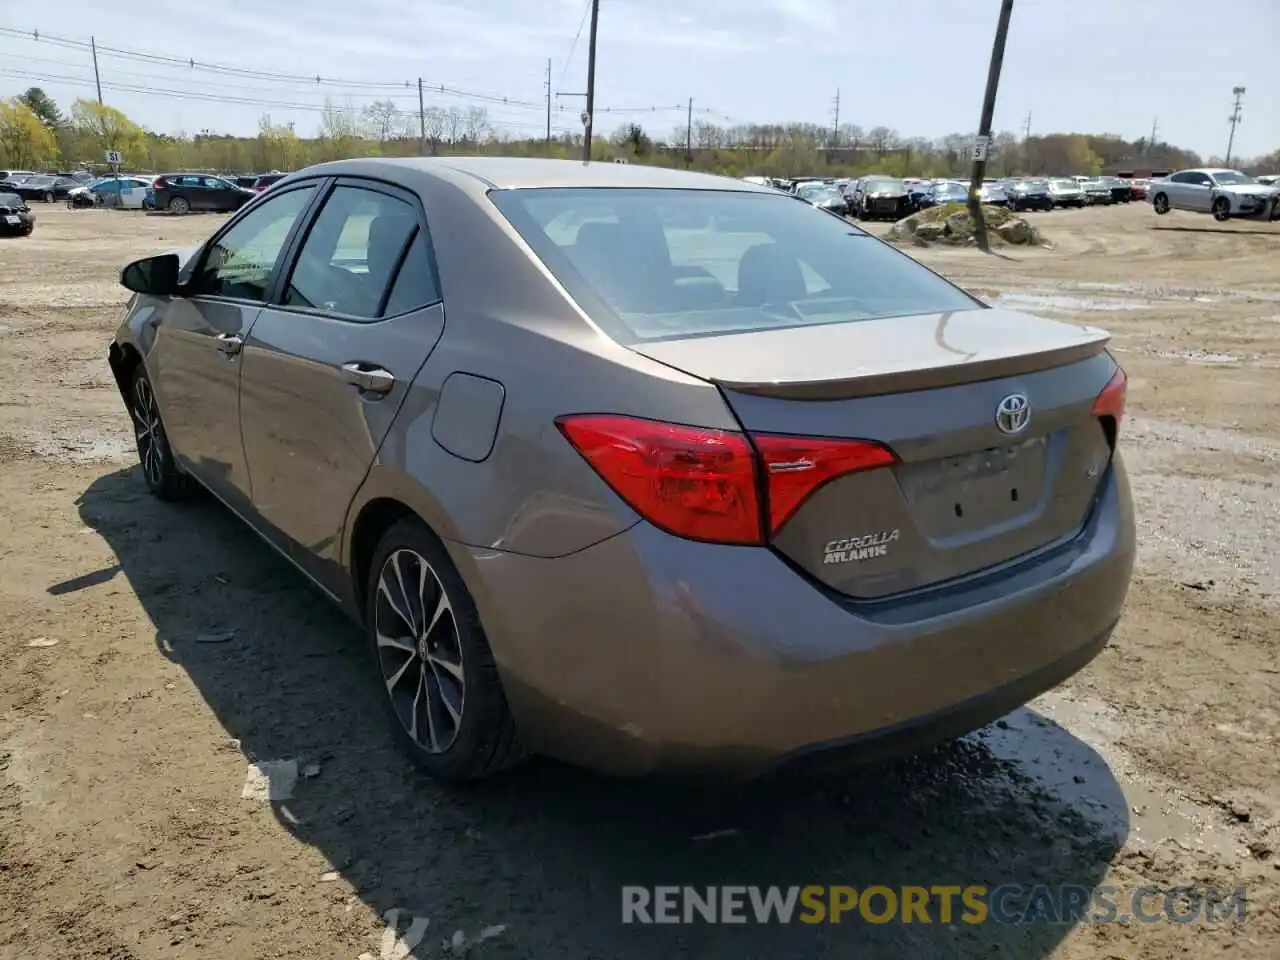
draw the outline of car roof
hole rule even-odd
[[[640,165],[533,158],[489,157],[439,157],[435,158],[367,158],[335,161],[306,168],[298,173],[308,174],[382,176],[398,180],[397,174],[421,175],[446,180],[477,194],[496,189],[599,187],[710,190],[773,194],[773,189],[731,177]]]

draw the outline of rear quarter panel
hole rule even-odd
[[[619,499],[568,443],[555,425],[557,416],[575,413],[617,413],[729,429],[738,427],[717,390],[708,383],[633,353],[599,333],[578,311],[491,203],[444,181],[422,191],[440,276],[445,312],[445,332],[416,379],[352,508],[347,527],[374,498],[391,497],[413,508],[444,540],[540,557],[561,557],[587,547],[634,525],[640,518]],[[444,382],[454,373],[466,373],[500,382],[505,395],[491,453],[478,463],[448,453],[433,437],[433,424]]]

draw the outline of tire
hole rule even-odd
[[[471,596],[441,542],[424,524],[414,518],[397,522],[382,536],[370,567],[366,590],[365,629],[381,703],[399,747],[427,774],[440,780],[466,782],[499,773],[520,760],[522,753],[496,665]]]
[[[188,200],[183,197],[174,197],[169,200],[167,207],[168,212],[181,215],[189,213],[191,208]]]
[[[1229,199],[1225,197],[1219,197],[1214,200],[1211,208],[1214,219],[1219,222],[1226,222],[1231,218],[1230,203]]]
[[[139,364],[130,383],[128,407],[135,433],[135,439],[144,479],[150,492],[159,499],[172,502],[188,499],[193,491],[193,481],[177,465],[172,455],[152,385],[144,367]]]
[[[1157,215],[1162,215],[1167,214],[1170,210],[1170,205],[1167,196],[1163,193],[1157,193],[1153,199],[1153,209]]]

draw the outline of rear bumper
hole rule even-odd
[[[716,772],[747,777],[837,751],[869,759],[963,734],[1013,709],[1076,672],[1103,647],[1121,611],[1134,561],[1134,518],[1124,467],[1118,457],[1093,516],[1083,532],[1067,545],[996,574],[918,595],[874,604],[856,604],[824,594],[768,550],[714,546],[675,539],[643,523],[577,554],[548,561],[450,544],[477,601],[522,738],[530,749],[610,773],[636,775],[664,771]]]

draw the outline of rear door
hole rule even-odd
[[[316,182],[283,192],[232,222],[214,236],[192,268],[187,296],[173,298],[162,313],[155,314],[156,333],[154,346],[146,361],[161,407],[172,448],[185,467],[216,494],[240,510],[248,505],[248,481],[239,426],[240,354],[249,331],[265,303],[287,244],[319,190]]]
[[[265,528],[316,579],[336,593],[341,591],[339,555],[342,529],[347,510],[415,376],[443,331],[444,315],[425,217],[416,196],[385,184],[346,178],[336,181],[297,249],[291,269],[254,325],[244,349],[240,415],[254,507]]]

